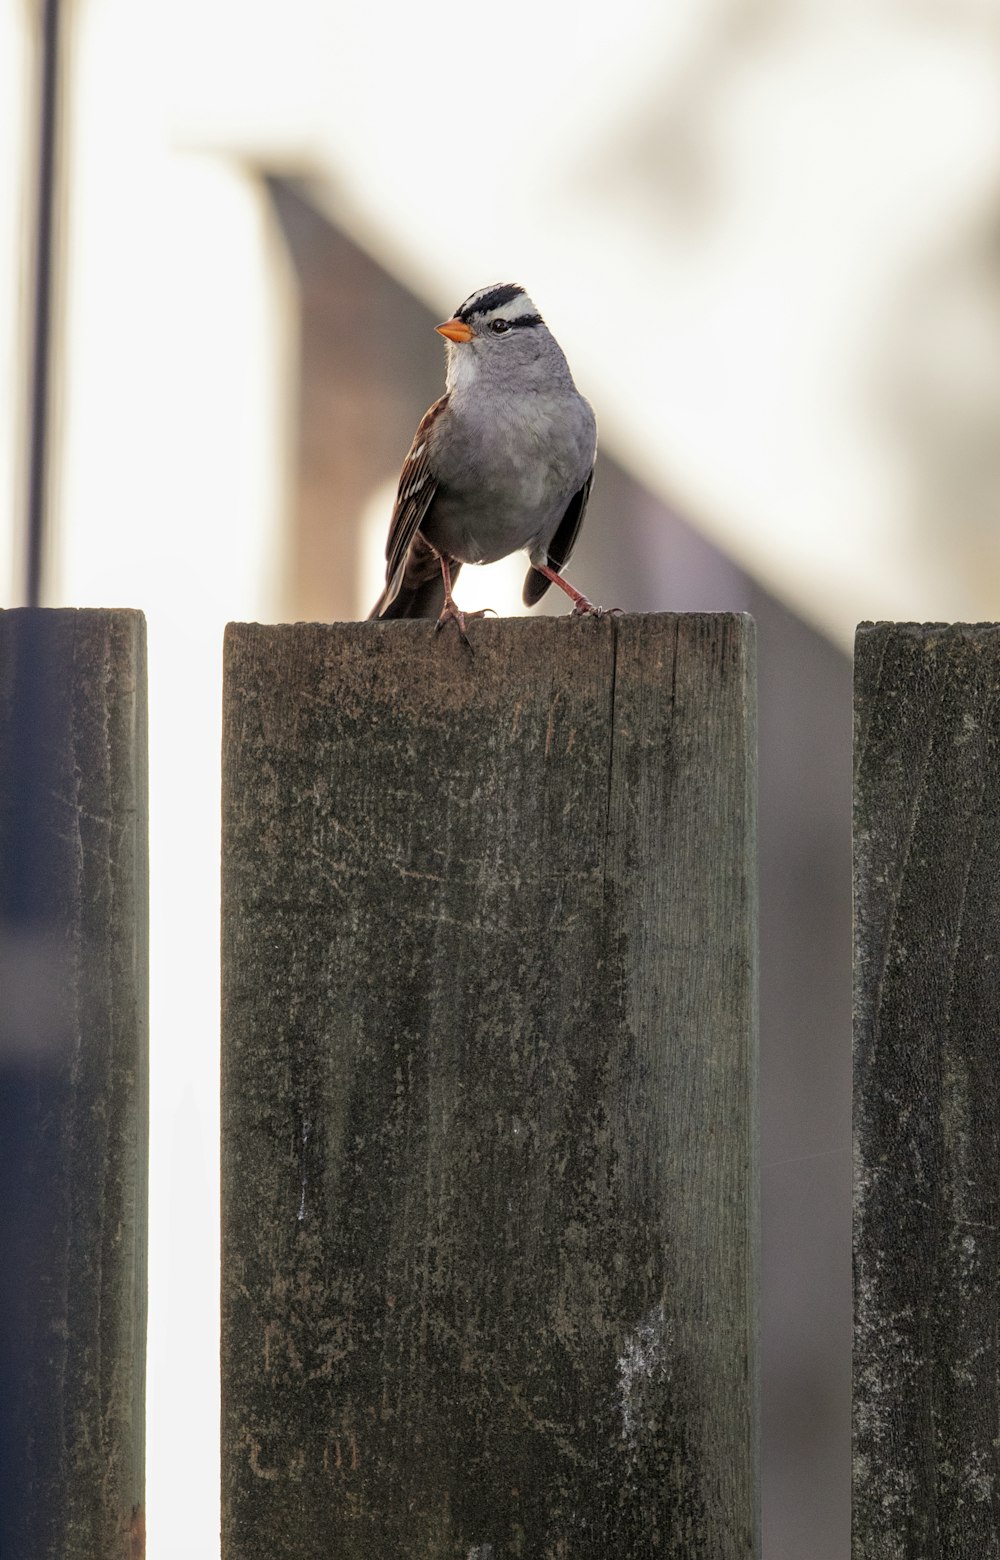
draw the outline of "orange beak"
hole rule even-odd
[[[437,332],[449,340],[456,343],[465,343],[473,338],[474,332],[467,324],[456,318],[452,318],[434,327]]]

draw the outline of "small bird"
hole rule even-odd
[[[386,547],[386,586],[369,617],[455,620],[464,639],[466,617],[455,604],[451,589],[462,564],[489,564],[521,549],[531,560],[522,593],[525,606],[534,605],[553,582],[569,595],[578,614],[602,611],[560,576],[580,531],[591,487],[596,450],[596,421],[590,404],[578,393],[564,355],[521,285],[498,283],[473,293],[450,318],[434,328],[447,340],[446,392],[423,416],[402,469]]]

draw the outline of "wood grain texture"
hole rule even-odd
[[[144,619],[133,611],[16,611],[0,612],[0,1152],[2,1159],[0,1310],[0,1440],[0,1552],[6,1560],[134,1560],[141,1555],[144,1449],[147,1084],[146,692]]]
[[[855,1173],[854,1560],[990,1560],[1000,1554],[1000,1356],[997,1323],[1000,1288],[1000,1049],[1000,626],[864,624],[857,633],[855,686]]]
[[[693,1556],[723,1560],[757,1553],[755,920],[753,630],[749,619],[722,616],[482,621],[469,630],[475,653],[425,623],[229,627],[226,649],[223,870],[223,1546],[224,1560]]]

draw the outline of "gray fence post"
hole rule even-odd
[[[980,1560],[1000,1555],[1000,1427],[998,1319],[1000,1264],[1000,626],[863,624],[857,634],[855,684],[855,1161],[854,1560],[902,1560],[920,1556]]]
[[[147,1061],[145,625],[135,611],[0,611],[0,617],[0,1288],[0,1555],[11,1560],[139,1560],[143,1544]]]
[[[754,1556],[758,1551],[756,1324],[755,744],[752,622],[721,615],[483,621],[469,631],[475,653],[425,623],[229,627],[226,651],[223,834],[223,1531],[224,1560],[382,1560]]]

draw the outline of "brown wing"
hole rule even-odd
[[[547,550],[546,562],[556,573],[561,573],[573,550],[583,521],[593,480],[593,468],[582,486],[571,498],[558,527]],[[541,599],[551,582],[535,568],[529,568],[521,597],[525,606],[531,606]]]
[[[402,468],[386,546],[386,588],[381,601],[384,608],[397,593],[410,549],[435,495],[437,484],[429,465],[429,431],[446,406],[448,397],[444,396],[434,403],[421,420]]]

